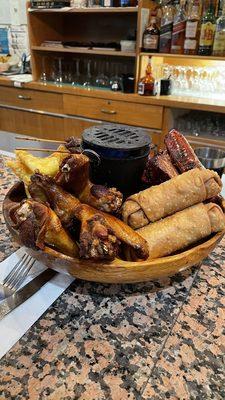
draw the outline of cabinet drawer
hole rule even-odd
[[[0,104],[10,105],[15,106],[21,107],[26,109],[30,109],[41,110],[56,113],[62,113],[63,101],[61,94],[45,92],[43,91],[38,91],[26,89],[19,89],[15,88],[1,87],[0,90]]]
[[[65,140],[64,129],[64,119],[62,118],[46,115],[39,113],[25,111],[0,108],[0,130],[15,133],[32,136],[35,137],[52,139]]]
[[[91,98],[80,96],[64,95],[64,112],[67,114],[80,116],[88,118],[100,119],[100,120],[125,124],[156,129],[161,129],[162,127],[163,107],[158,106],[141,104],[119,101]]]

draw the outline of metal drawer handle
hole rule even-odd
[[[102,114],[103,113],[112,115],[117,114],[117,111],[113,110],[111,110],[101,109]]]
[[[27,100],[31,100],[31,97],[22,95],[18,95],[18,99]]]

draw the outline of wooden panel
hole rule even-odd
[[[64,110],[65,114],[75,115],[90,118],[98,119],[111,122],[115,122],[115,114],[116,112],[112,106],[113,101],[96,98],[91,98],[80,96],[63,95],[63,99],[64,105]]]
[[[159,150],[160,146],[161,139],[161,135],[160,132],[152,131],[148,131],[147,129],[147,132],[151,138],[153,144],[157,146],[156,149],[153,150]]]
[[[24,111],[20,111],[0,108],[0,129],[4,131],[12,132],[20,134],[23,134],[35,137],[43,138],[58,139],[64,139],[64,127],[63,118],[52,117],[40,114],[32,113]]]
[[[101,122],[99,121],[87,121],[80,119],[64,118],[64,129],[65,137],[75,136],[76,137],[82,137],[82,134],[84,130],[92,126],[101,124]]]
[[[21,89],[6,87],[1,87],[0,94],[0,103],[3,104],[16,106],[28,109],[34,109],[52,112],[57,113],[63,113],[63,100],[61,94],[54,93],[50,93],[25,89]]]
[[[63,36],[63,41],[69,41],[90,42],[90,40],[93,42],[104,42],[102,43],[118,42],[118,43],[122,40],[126,39],[129,32],[133,35],[137,27],[137,13],[125,14],[127,13],[111,15],[113,14],[105,14],[101,16],[98,14],[78,14],[75,13],[71,14],[64,14],[63,25],[64,23]]]
[[[122,123],[131,125],[157,129],[162,129],[162,123],[163,107],[148,105],[114,101],[96,98],[89,98],[81,96],[76,96],[64,95],[64,112],[67,114],[102,120],[112,122]]]
[[[163,107],[148,105],[138,105],[134,103],[114,102],[112,102],[116,104],[111,105],[116,108],[117,112],[116,117],[116,122],[138,126],[146,127],[150,128],[161,129],[162,125]]]
[[[56,40],[63,41],[63,15],[41,14],[41,15],[33,13],[28,13],[28,27],[30,46],[31,47],[36,45],[37,46],[41,45],[43,41],[48,40]],[[32,73],[35,80],[39,79],[41,71],[41,66],[40,57],[31,50],[31,55]]]
[[[193,148],[202,147],[208,147],[217,148],[225,150],[225,140],[217,140],[205,137],[200,137],[186,136],[187,139]]]
[[[112,14],[118,13],[116,14],[127,13],[137,13],[138,11],[138,7],[134,6],[128,7],[122,8],[124,7],[112,7],[108,8],[108,7],[99,8],[95,7],[91,8],[82,8],[72,7],[72,5],[70,9],[65,8],[59,9],[31,9],[30,8],[29,13],[44,14],[58,14],[62,13],[73,14],[73,13],[78,14],[78,13],[83,14],[97,14],[108,13]]]
[[[58,41],[63,40],[63,15],[61,14],[55,15],[49,14],[28,13],[28,25],[29,33],[30,45],[40,45],[45,40],[54,40]]]
[[[65,137],[74,136],[78,137],[82,137],[82,134],[84,130],[90,127],[96,125],[100,125],[101,127],[101,122],[96,120],[91,121],[85,120],[87,121],[78,118],[74,119],[70,118],[65,118],[64,121],[64,131]],[[147,132],[151,138],[153,143],[159,147],[160,143],[160,132],[153,131],[147,130]]]
[[[160,149],[162,149],[165,147],[164,143],[164,139],[170,130],[174,128],[174,119],[173,110],[170,108],[164,107],[163,118],[162,133],[160,139]]]
[[[56,54],[62,56],[62,54],[60,53],[67,54],[76,54],[101,55],[105,56],[126,57],[136,57],[136,53],[134,52],[130,52],[110,50],[95,50],[79,48],[73,47],[75,48],[63,48],[65,47],[60,48],[48,46],[32,46],[32,50],[35,51],[40,51],[44,53],[48,52],[51,53],[58,53]],[[51,55],[54,56],[55,54]]]

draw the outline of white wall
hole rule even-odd
[[[29,53],[28,37],[27,32],[26,2],[26,0],[0,0],[0,28],[8,28],[8,33],[10,52],[12,54],[18,54],[20,57],[23,52]]]

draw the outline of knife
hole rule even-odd
[[[55,271],[51,269],[47,269],[19,290],[12,295],[7,298],[0,303],[0,320],[9,313],[17,307],[23,303],[39,290],[42,286],[50,280],[56,275],[58,275],[59,274]]]

